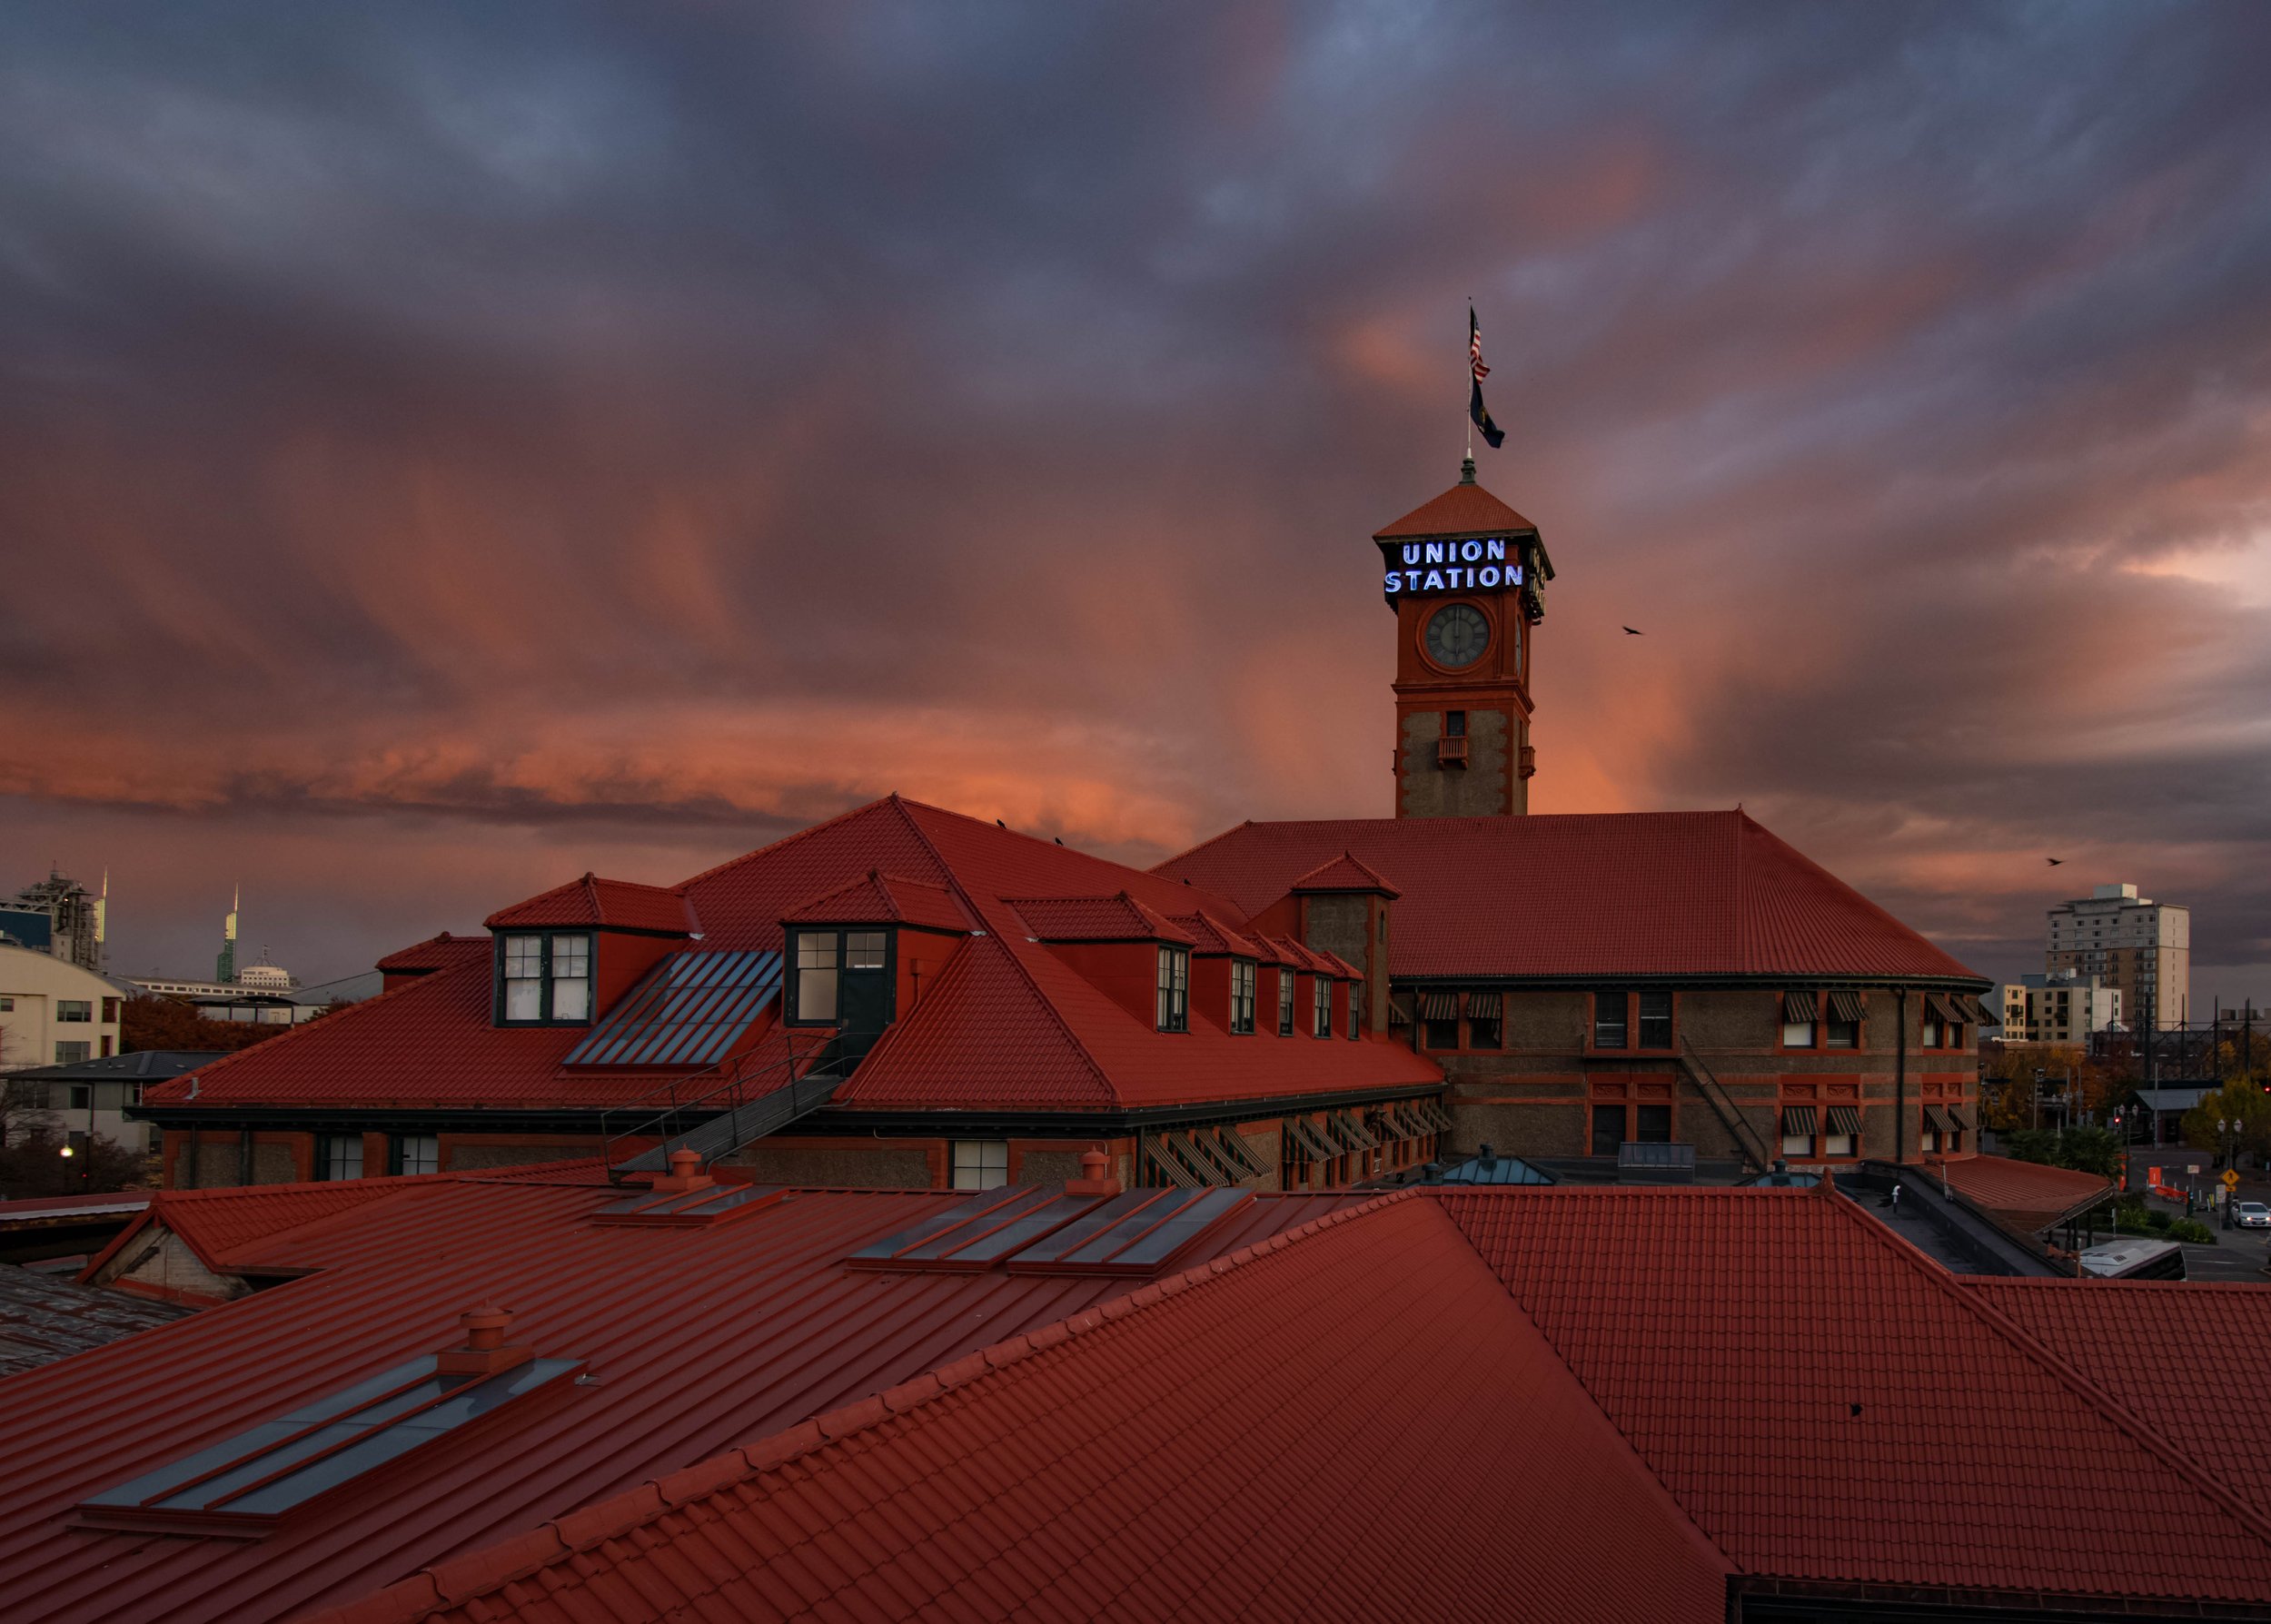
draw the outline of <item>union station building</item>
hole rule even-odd
[[[163,1127],[167,1183],[189,1188],[482,1170],[596,1156],[618,1170],[659,1172],[674,1149],[755,1182],[808,1186],[979,1189],[1080,1177],[1082,1153],[1102,1149],[1123,1183],[1327,1190],[1371,1181],[1482,1145],[1579,1171],[1666,1151],[1747,1167],[1967,1158],[1974,1152],[1978,975],[1737,810],[1531,817],[1532,676],[1552,564],[1536,525],[1474,483],[1470,461],[1459,484],[1376,533],[1394,633],[1393,817],[1240,825],[1146,872],[894,795],[666,887],[586,876],[490,914],[482,935],[441,935],[387,956],[381,995],[147,1091],[139,1114]]]

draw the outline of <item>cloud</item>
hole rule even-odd
[[[2194,904],[2200,984],[2271,994],[2266,932],[2266,414],[2271,391],[2271,112],[2249,68],[2271,48],[2271,15],[2251,8],[1576,10],[1345,3],[1314,7],[659,9],[178,6],[127,33],[55,9],[0,18],[0,829],[13,851],[134,876],[121,936],[194,956],[215,866],[273,877],[279,946],[326,972],[618,858],[659,880],[893,787],[1142,859],[1244,817],[1384,813],[1392,654],[1367,534],[1449,481],[1461,447],[1463,306],[1481,309],[1507,445],[1483,478],[1543,526],[1559,570],[1538,641],[1538,809],[1743,804],[1993,975],[2031,967],[2050,845],[2080,874]]]

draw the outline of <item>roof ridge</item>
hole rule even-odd
[[[831,817],[784,835],[778,838],[707,868],[665,889],[681,893],[706,880],[824,831],[888,804],[897,804],[903,798],[895,791],[884,797],[851,807]]]
[[[2271,1548],[2271,1514],[2233,1503],[2231,1494],[2147,1423],[2088,1381],[2082,1373],[2002,1311],[1959,1282],[1959,1278],[1914,1246],[1867,1215],[1851,1197],[1840,1193],[1845,1222],[1859,1225],[1931,1287],[2039,1364],[2084,1403],[2177,1471],[2212,1504],[2229,1512],[2240,1525]]]
[[[1371,1214],[1395,1202],[1421,1198],[1420,1186],[1407,1186],[1323,1215],[1056,1321],[987,1346],[877,1393],[578,1509],[504,1541],[433,1564],[332,1615],[337,1624],[406,1624],[433,1610],[537,1571],[543,1566],[635,1530],[675,1509],[780,1467],[901,1415],[917,1412],[961,1387],[1256,1261],[1322,1231]]]
[[[1144,872],[1157,876],[1172,866],[1232,837],[1243,830],[1256,826],[1256,820],[1248,818],[1235,826],[1224,829],[1182,852],[1168,857]]]

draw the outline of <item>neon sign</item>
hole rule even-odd
[[[1502,538],[1406,543],[1400,547],[1402,568],[1387,570],[1384,579],[1385,594],[1392,599],[1401,595],[1519,588],[1523,582],[1523,564],[1507,559],[1507,542]]]

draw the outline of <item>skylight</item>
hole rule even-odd
[[[778,952],[674,952],[667,956],[563,1058],[563,1065],[583,1066],[705,1065],[725,1057],[762,1011],[779,995],[782,958]]]
[[[446,1355],[428,1355],[402,1364],[89,1499],[77,1508],[84,1525],[257,1538],[292,1512],[351,1484],[369,1472],[583,1371],[582,1361],[530,1359],[494,1373],[445,1371]]]
[[[983,1193],[853,1254],[846,1263],[858,1268],[943,1272],[978,1272],[1003,1262],[1011,1272],[1074,1274],[1147,1275],[1164,1270],[1215,1227],[1252,1203],[1253,1193],[1241,1189],[1144,1189],[1115,1196],[1068,1194],[1062,1184],[1007,1187]]]
[[[761,1210],[778,1203],[787,1194],[787,1186],[705,1183],[699,1189],[650,1191],[610,1203],[593,1215],[593,1222],[603,1224],[693,1227]]]

